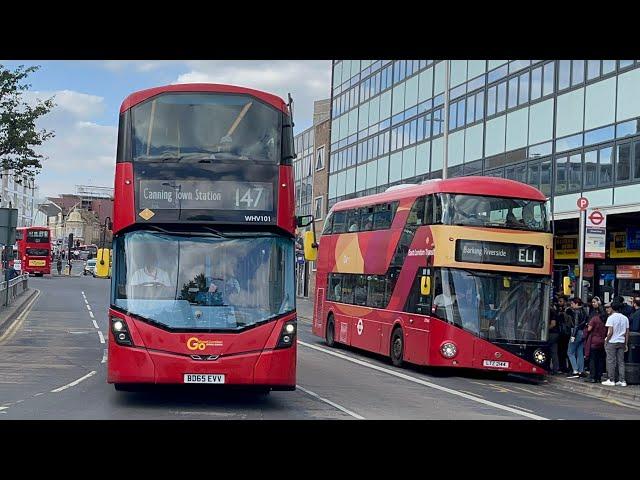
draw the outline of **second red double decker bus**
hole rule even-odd
[[[47,227],[17,227],[16,232],[17,255],[16,259],[20,260],[21,271],[28,274],[38,276],[51,273],[51,244],[50,229]]]
[[[408,361],[414,364],[496,370],[543,375],[550,359],[547,342],[552,268],[552,237],[543,194],[534,188],[514,181],[487,177],[465,177],[445,180],[431,180],[419,185],[393,188],[384,193],[338,202],[327,217],[318,253],[313,333],[326,339],[327,344],[341,343],[389,356],[396,366]],[[305,251],[311,251],[310,238],[305,238]]]
[[[122,103],[119,127],[115,185],[113,259],[107,380],[120,390],[129,390],[136,384],[187,384],[196,383],[252,386],[262,391],[296,389],[296,320],[294,278],[294,187],[291,163],[294,155],[290,106],[275,96],[247,88],[210,84],[187,84],[154,88],[132,94]]]

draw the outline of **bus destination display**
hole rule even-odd
[[[148,208],[154,210],[207,210],[211,209],[218,210],[273,211],[273,185],[265,182],[209,181],[177,180],[140,180],[139,185],[138,196],[139,208]]]
[[[458,240],[456,243],[456,261],[462,262],[492,264],[528,267],[542,267],[544,258],[544,247],[536,245],[524,245],[482,241]]]

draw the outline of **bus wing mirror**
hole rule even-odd
[[[317,248],[318,246],[315,240],[315,236],[313,231],[308,231],[304,233],[304,252],[305,260],[310,261],[316,261],[318,252]]]
[[[421,279],[421,295],[426,295],[424,296],[430,295],[431,285],[431,278],[428,276],[422,276]]]
[[[563,278],[563,294],[569,296],[572,294],[571,282],[571,278],[567,276]]]
[[[314,219],[312,215],[304,215],[300,216],[296,216],[296,226],[299,227],[304,227],[308,226],[313,223]]]

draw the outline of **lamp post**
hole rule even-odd
[[[442,173],[442,178],[447,180],[448,174],[448,151],[449,121],[449,109],[450,97],[449,92],[450,88],[450,60],[445,60],[445,87],[444,110],[444,153]]]

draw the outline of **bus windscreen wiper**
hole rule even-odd
[[[182,154],[166,152],[160,155],[156,155],[140,156],[135,159],[138,161],[146,161],[151,162],[158,161],[163,163],[180,162],[183,160],[207,162],[217,159],[213,152],[200,152],[186,153]]]

